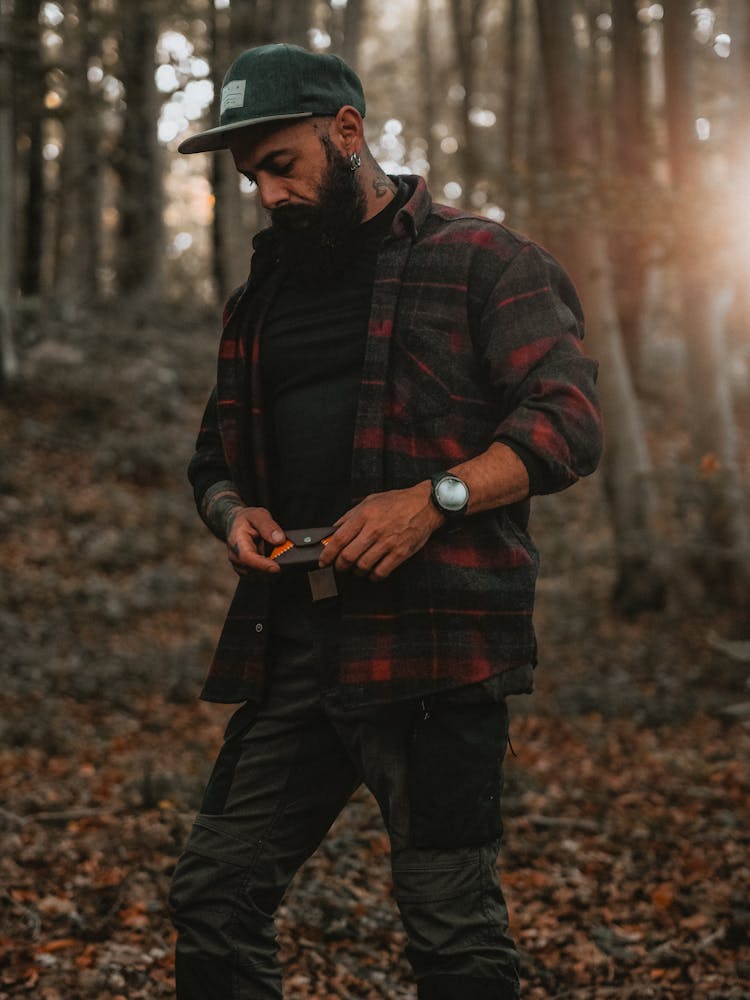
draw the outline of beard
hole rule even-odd
[[[320,139],[326,154],[326,168],[317,190],[318,199],[315,205],[284,205],[270,212],[272,227],[283,259],[298,276],[309,282],[332,277],[339,273],[351,259],[356,230],[363,220],[366,210],[366,200],[356,173],[351,170],[348,159],[340,154],[327,136],[323,135]]]

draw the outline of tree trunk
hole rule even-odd
[[[16,132],[27,136],[28,144],[23,162],[25,166],[26,184],[22,237],[19,241],[19,288],[24,296],[37,298],[41,292],[45,193],[44,189],[42,149],[43,145],[42,126],[44,111],[45,83],[41,57],[39,20],[41,0],[16,0],[13,11],[14,67],[14,83],[16,126]]]
[[[125,88],[126,107],[123,118],[122,135],[115,164],[120,180],[119,203],[119,236],[117,275],[120,291],[137,297],[146,303],[157,299],[163,292],[164,245],[162,216],[163,202],[162,182],[163,164],[157,137],[158,95],[154,79],[157,20],[154,4],[147,0],[130,0],[121,6],[120,75]]]
[[[433,128],[435,120],[432,27],[430,0],[419,0],[417,23],[417,53],[419,73],[419,85],[420,131],[426,144],[424,157],[430,166],[430,171],[434,173],[436,149]]]
[[[518,0],[518,46],[517,107],[508,111],[515,116],[514,156],[512,164],[513,185],[511,189],[512,224],[522,230],[534,228],[537,215],[537,202],[538,194],[534,180],[537,171],[543,168],[543,158],[542,148],[547,131],[546,114],[547,110],[540,82],[541,71],[535,0]]]
[[[476,56],[473,42],[479,35],[484,0],[450,0],[450,12],[463,96],[459,105],[461,131],[463,136],[462,165],[464,200],[468,200],[480,177],[481,157],[475,129],[470,117],[476,80]]]
[[[732,297],[730,261],[726,257],[725,237],[730,225],[723,209],[723,191],[717,192],[704,175],[703,153],[695,131],[694,42],[692,36],[692,3],[688,0],[677,0],[665,6],[664,37],[666,101],[670,167],[677,198],[675,245],[679,248],[678,271],[682,300],[682,324],[687,352],[687,386],[693,454],[697,476],[696,487],[702,514],[702,553],[697,570],[713,594],[740,602],[747,601],[750,552],[750,518],[743,484],[726,349],[726,317]]]
[[[616,312],[613,275],[593,184],[585,195],[578,180],[575,198],[587,198],[575,214],[560,212],[560,225],[552,238],[562,261],[567,265],[579,291],[587,317],[587,334],[592,353],[600,362],[599,388],[606,429],[606,445],[603,462],[604,487],[611,508],[616,551],[618,576],[614,597],[617,608],[629,614],[664,604],[664,568],[659,564],[654,526],[656,499],[652,470],[637,400],[633,389]],[[589,177],[594,165],[591,111],[585,100],[586,91],[584,71],[573,36],[573,6],[570,0],[537,0],[545,93],[547,97],[554,164],[564,178]]]
[[[732,125],[729,155],[732,170],[730,184],[736,211],[734,235],[739,250],[731,264],[735,293],[729,319],[729,344],[743,351],[750,329],[750,262],[745,251],[747,230],[750,225],[750,190],[747,185],[747,179],[750,175],[750,113],[746,96],[750,91],[750,0],[742,0],[730,6],[728,30],[731,38],[733,69],[731,84],[733,106],[731,114]]]
[[[309,40],[308,33],[311,26],[312,14],[312,0],[273,0],[272,6],[273,14],[272,23],[273,41],[284,42],[298,45],[304,47],[309,47]]]
[[[519,158],[519,135],[518,126],[519,110],[522,106],[522,96],[520,82],[520,59],[521,55],[520,8],[519,0],[509,0],[506,8],[507,26],[503,36],[505,43],[500,55],[503,72],[502,78],[503,94],[503,119],[499,133],[502,143],[501,155],[506,181],[506,195],[511,217],[513,217],[517,194]]]
[[[357,71],[359,59],[359,50],[365,17],[365,0],[349,0],[344,10],[344,34],[342,52],[342,57],[347,64]]]
[[[239,178],[230,153],[224,150],[211,155],[212,184],[214,193],[213,256],[213,271],[217,293],[224,302],[231,292],[246,279],[249,267],[251,236],[243,213],[243,200],[239,185]],[[229,12],[212,10],[214,102],[212,120],[218,124],[222,79],[231,62],[244,50],[255,45],[256,17],[256,4],[251,0],[235,0]]]
[[[41,115],[34,115],[28,125],[29,144],[26,159],[27,166],[26,173],[27,181],[26,202],[24,216],[23,243],[21,244],[19,285],[22,296],[38,299],[42,291],[42,266],[44,242],[44,217],[45,189],[43,171],[43,143]]]
[[[8,0],[0,0],[0,379],[4,385],[17,375],[17,361],[13,338],[13,303],[16,284],[14,268],[13,240],[15,216],[15,197],[13,151],[15,147],[12,101],[12,71],[10,15]]]
[[[644,110],[643,64],[641,31],[633,0],[612,0],[614,93],[614,139],[615,175],[619,181],[618,187],[626,192],[625,204],[634,208],[636,217],[635,227],[624,218],[610,238],[610,247],[614,269],[617,309],[627,358],[634,378],[638,381],[646,293],[647,249],[637,214],[638,191],[648,183],[649,169],[646,138],[647,134]]]
[[[65,23],[66,74],[68,81],[68,98],[64,120],[65,134],[61,166],[58,253],[57,258],[56,291],[64,319],[72,322],[79,310],[95,301],[98,294],[97,270],[100,256],[100,218],[101,214],[99,144],[100,140],[98,102],[90,87],[87,74],[90,59],[98,52],[98,41],[89,0],[77,0],[78,20],[73,24]]]
[[[695,44],[692,33],[692,0],[673,0],[665,6],[663,24],[664,28],[663,41],[665,81],[665,110],[670,168],[673,184],[677,189],[683,189],[697,182],[699,145],[695,129],[693,59]]]

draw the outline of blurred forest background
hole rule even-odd
[[[563,495],[536,500],[532,525],[543,557],[538,612],[541,658],[535,698],[519,701],[506,789],[507,839],[502,864],[529,997],[745,997],[750,994],[750,913],[747,902],[750,598],[750,0],[7,0],[0,0],[0,583],[0,997],[108,999],[170,996],[172,967],[164,894],[228,713],[194,701],[234,582],[223,553],[198,524],[183,475],[214,368],[221,300],[247,275],[252,234],[266,223],[254,190],[236,175],[229,154],[178,156],[180,139],[217,121],[216,99],[225,67],[245,47],[280,40],[341,54],[364,79],[367,141],[387,171],[424,174],[436,200],[465,207],[527,233],[550,248],[573,275],[587,315],[586,348],[599,362],[607,444],[601,471]],[[284,903],[279,930],[291,997],[411,997],[401,932],[389,892],[387,846],[370,796],[359,792]]]

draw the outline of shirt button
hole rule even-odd
[[[259,633],[263,631],[263,624],[258,622],[255,626],[255,629],[258,634]]]

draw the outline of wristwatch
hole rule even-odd
[[[445,517],[447,525],[455,525],[459,523],[466,512],[469,501],[469,490],[467,484],[461,479],[450,473],[442,472],[431,476],[431,491],[430,498],[435,508]]]

